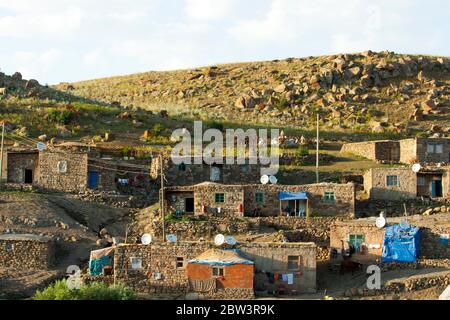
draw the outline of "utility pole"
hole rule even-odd
[[[164,198],[164,173],[163,166],[164,166],[163,162],[163,158],[162,154],[159,155],[160,171],[161,181],[161,185],[160,198],[161,196],[160,203],[160,209],[162,221],[162,234],[163,242],[167,241],[166,240],[165,229],[165,217]]]
[[[317,115],[316,132],[316,182],[319,183],[319,113],[317,110]]]
[[[0,156],[0,190],[2,189],[3,169],[3,163],[4,147],[4,143],[5,125],[5,121],[2,121],[2,134],[1,139]]]

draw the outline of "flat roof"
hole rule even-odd
[[[42,236],[34,234],[1,234],[0,236],[0,240],[20,241],[27,241],[44,242],[48,242],[52,240],[52,238],[44,236]]]

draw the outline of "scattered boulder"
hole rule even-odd
[[[244,109],[249,108],[253,108],[255,107],[255,103],[252,97],[246,94],[243,94],[236,100],[235,105],[238,108]]]

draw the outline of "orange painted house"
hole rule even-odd
[[[191,284],[194,283],[199,287],[206,291],[210,289],[224,289],[228,288],[239,289],[253,289],[254,267],[254,263],[240,255],[239,251],[231,249],[230,250],[216,249],[211,249],[206,251],[194,259],[188,261],[186,268],[187,272],[187,276]]]

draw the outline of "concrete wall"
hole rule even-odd
[[[175,244],[169,243],[153,243],[149,245],[120,245],[116,248],[114,256],[114,275],[117,282],[123,282],[131,286],[137,291],[158,294],[178,295],[187,293],[189,289],[186,269],[187,261],[196,257],[207,250],[213,247],[212,243],[200,242],[179,242]],[[298,293],[307,292],[316,292],[316,246],[312,243],[241,243],[237,245],[243,256],[253,261],[255,270],[263,270],[267,272],[295,273],[302,272],[295,279],[293,285],[289,285],[290,289],[297,290]],[[213,299],[219,297],[233,299],[248,298],[248,291],[228,290],[208,296]],[[288,255],[301,256],[302,264],[299,271],[287,270],[287,263]],[[130,257],[141,257],[143,269],[137,270],[132,270]],[[177,258],[184,258],[185,263],[184,267],[178,269],[176,264]],[[264,285],[268,279],[260,279],[254,278],[255,285]],[[156,281],[153,277],[155,273],[161,273],[161,279]]]
[[[78,192],[87,188],[88,178],[88,154],[84,152],[73,152],[69,154],[58,150],[53,151],[44,151],[39,153],[39,175],[36,184],[38,187],[49,190],[56,190],[66,192]],[[58,161],[67,161],[67,173],[60,173],[58,170]]]
[[[15,268],[19,270],[34,269],[47,269],[54,265],[55,259],[55,249],[53,241],[44,242],[21,240],[0,240],[0,267],[4,267]]]
[[[8,152],[4,165],[7,169],[7,183],[25,183],[25,170],[29,169],[33,171],[33,182],[38,176],[38,166],[39,152]]]
[[[417,194],[417,175],[409,168],[374,168],[364,175],[364,182],[365,190],[373,200],[398,200],[415,198]],[[387,186],[387,175],[398,175],[399,186]]]

